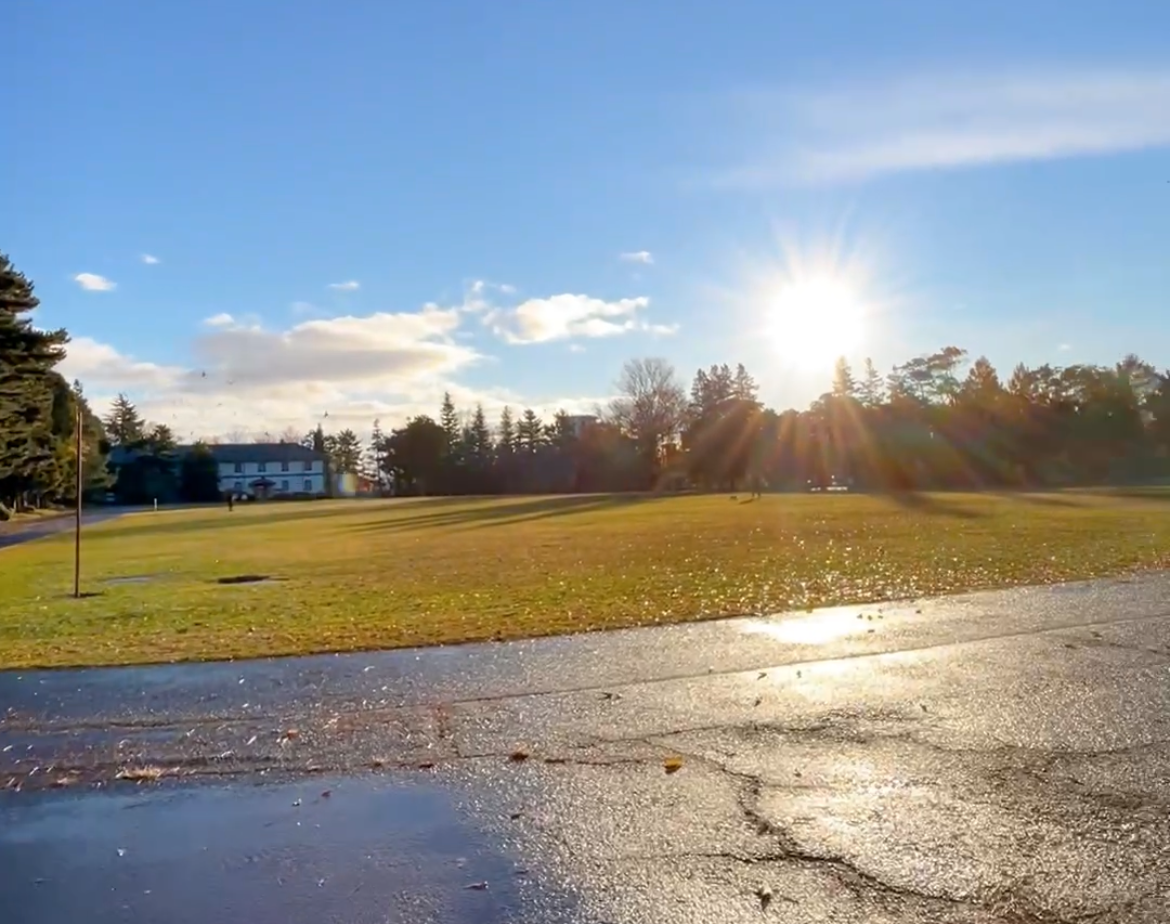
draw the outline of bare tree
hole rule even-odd
[[[643,358],[627,361],[616,384],[620,396],[610,402],[608,418],[637,442],[642,453],[656,466],[660,458],[663,448],[677,436],[683,424],[687,406],[686,392],[672,365],[662,358]]]
[[[279,435],[277,439],[280,443],[300,444],[304,437],[304,432],[291,425],[285,428]]]

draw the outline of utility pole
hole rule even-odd
[[[79,399],[77,406],[75,425],[76,439],[76,481],[75,492],[76,496],[75,519],[75,525],[74,598],[79,599],[81,595],[80,588],[81,527],[82,515],[83,455],[83,437],[82,428],[83,420],[82,407]]]

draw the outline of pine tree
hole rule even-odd
[[[834,396],[841,398],[855,396],[857,392],[857,386],[850,367],[845,357],[843,356],[837,359],[834,366],[834,372],[832,384],[832,392]]]
[[[386,456],[386,437],[380,426],[380,419],[374,419],[369,449],[369,475],[380,490],[383,483],[383,462]]]
[[[451,396],[449,392],[444,392],[440,413],[440,425],[444,432],[446,440],[446,458],[457,462],[460,455],[461,437],[461,428],[458,413]]]
[[[516,446],[516,429],[511,408],[506,405],[501,412],[498,436],[498,443],[499,453],[503,456],[509,456],[514,453]]]
[[[882,378],[871,358],[866,357],[864,365],[864,377],[858,387],[858,395],[861,403],[867,407],[877,407],[883,403],[885,396],[885,390]]]
[[[37,489],[38,473],[56,470],[53,428],[54,392],[50,374],[63,357],[68,337],[64,330],[44,331],[37,329],[26,315],[39,305],[32,283],[12,266],[8,257],[0,252],[0,519],[5,505],[14,505],[21,495]]]
[[[333,471],[338,474],[347,473],[356,473],[359,467],[362,453],[361,441],[352,429],[346,428],[332,437],[330,456]]]
[[[149,447],[151,452],[156,454],[174,451],[177,444],[170,427],[164,424],[156,424],[151,426],[144,440]]]
[[[528,453],[535,453],[544,440],[544,430],[542,421],[532,409],[528,408],[524,411],[521,419],[517,427],[517,442],[520,449]]]
[[[732,384],[732,396],[738,400],[753,402],[757,402],[758,387],[755,381],[746,370],[745,366],[741,363],[737,365],[735,374]]]
[[[107,435],[114,445],[129,447],[141,442],[145,435],[145,424],[134,405],[125,394],[119,393],[113,402],[104,422]]]
[[[476,464],[486,469],[490,466],[494,456],[491,434],[482,405],[477,403],[469,428],[470,432],[470,449]]]

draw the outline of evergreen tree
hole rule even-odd
[[[362,452],[361,440],[352,429],[346,428],[330,438],[330,457],[332,470],[336,473],[356,473],[359,469]]]
[[[440,425],[444,432],[446,439],[446,455],[453,460],[459,456],[461,430],[458,413],[451,396],[449,392],[444,392],[440,413]]]
[[[487,424],[482,404],[477,404],[470,424],[470,449],[476,464],[483,468],[487,468],[492,463],[494,454],[490,429]]]
[[[744,365],[741,363],[737,365],[732,385],[732,396],[740,401],[757,402],[758,387],[754,379],[748,373]]]
[[[145,438],[146,445],[151,453],[158,454],[173,452],[176,448],[177,444],[170,427],[164,424],[155,424],[150,427]]]
[[[885,395],[885,391],[882,378],[871,358],[866,357],[864,367],[864,377],[858,386],[858,396],[861,403],[867,407],[875,407],[883,403]]]
[[[535,453],[543,441],[543,424],[539,417],[532,409],[528,408],[524,410],[522,417],[517,426],[517,444],[521,450],[530,454]]]
[[[498,446],[500,455],[507,457],[514,453],[516,446],[516,429],[511,408],[506,405],[501,412],[498,436]]]
[[[119,393],[113,402],[104,422],[107,436],[115,446],[129,447],[141,443],[145,435],[145,424],[134,405],[125,394]]]
[[[857,392],[857,386],[850,367],[845,357],[841,356],[835,361],[832,385],[832,394],[836,397],[842,398],[855,396]]]
[[[38,306],[32,283],[13,267],[8,257],[0,252],[0,518],[25,495],[36,488],[38,473],[56,468],[53,422],[54,391],[50,374],[63,357],[68,337],[64,330],[44,331],[37,329],[26,315]]]

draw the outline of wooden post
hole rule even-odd
[[[83,418],[80,400],[77,405],[77,412],[75,425],[76,433],[76,486],[75,527],[74,598],[80,598],[80,570],[83,472],[83,437],[82,430]]]

